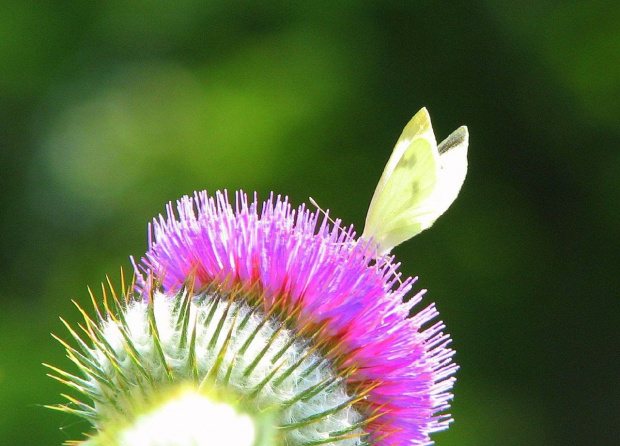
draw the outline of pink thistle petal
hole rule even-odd
[[[149,248],[137,269],[145,275],[138,274],[138,288],[148,292],[153,276],[163,281],[163,289],[168,292],[178,291],[189,278],[194,278],[196,289],[214,283],[224,286],[242,285],[248,288],[258,287],[265,295],[264,308],[267,312],[277,299],[285,299],[290,307],[300,309],[296,322],[301,326],[324,323],[329,336],[337,337],[340,350],[344,349],[346,359],[340,367],[355,365],[356,369],[348,378],[348,382],[362,384],[368,389],[367,398],[361,402],[368,414],[377,410],[383,414],[368,426],[379,446],[398,444],[425,445],[432,444],[428,434],[446,429],[450,421],[449,416],[440,414],[448,407],[457,366],[450,361],[454,353],[448,346],[450,339],[441,322],[429,323],[439,315],[432,304],[408,319],[410,308],[421,301],[424,292],[417,293],[407,305],[402,300],[411,291],[415,278],[399,279],[398,265],[389,257],[375,259],[368,253],[368,242],[356,238],[352,227],[344,228],[338,219],[333,224],[302,206],[294,211],[286,198],[271,196],[260,209],[256,196],[251,202],[243,192],[236,192],[236,207],[231,206],[226,192],[217,192],[213,198],[201,191],[192,198],[185,196],[176,205],[177,217],[172,204],[167,205],[167,217],[160,216],[152,222]]]

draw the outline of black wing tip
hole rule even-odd
[[[464,144],[468,144],[469,134],[467,126],[461,126],[454,131],[445,139],[439,144],[438,149],[440,154],[444,153],[457,146]]]

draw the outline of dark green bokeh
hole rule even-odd
[[[422,106],[429,108],[439,140],[463,123],[470,128],[470,173],[458,200],[433,228],[395,250],[406,274],[420,276],[419,287],[428,288],[427,301],[435,301],[453,337],[460,369],[452,413],[456,421],[448,432],[435,435],[437,445],[547,445],[616,444],[619,419],[618,361],[620,209],[620,6],[607,2],[377,2],[237,2],[200,0],[76,2],[4,0],[0,20],[0,353],[0,444],[57,445],[88,428],[84,422],[46,410],[41,405],[61,402],[63,387],[45,376],[41,361],[71,368],[50,332],[66,335],[58,315],[74,323],[80,319],[70,300],[88,301],[87,284],[96,289],[107,273],[118,283],[119,265],[130,271],[129,255],[140,256],[146,247],[146,225],[168,202],[196,189],[243,188],[265,198],[270,191],[288,195],[296,206],[311,197],[360,231],[372,192],[397,137],[409,118]]]

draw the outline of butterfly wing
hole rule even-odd
[[[461,127],[446,139],[438,149],[427,110],[423,107],[405,127],[385,168],[371,201],[362,238],[371,240],[379,255],[388,253],[392,248],[414,236],[432,225],[437,218],[447,209],[457,196],[465,177],[467,166],[467,150],[468,136],[466,127]]]
[[[467,160],[468,138],[469,137],[467,127],[463,126],[455,131],[439,145],[438,149],[440,162],[440,168],[438,174],[438,179],[433,196],[429,197],[430,204],[434,209],[436,215],[435,219],[444,213],[457,197],[466,177],[468,164]]]
[[[403,131],[386,166],[375,191],[368,212],[362,238],[372,239],[380,254],[388,252],[392,248],[425,229],[422,222],[414,221],[411,215],[418,205],[432,194],[436,183],[439,166],[439,157],[429,115],[424,107],[412,118]]]

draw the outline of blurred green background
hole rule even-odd
[[[46,377],[42,362],[71,368],[50,332],[66,336],[59,315],[76,324],[80,317],[70,301],[88,302],[87,285],[96,289],[107,273],[118,283],[120,265],[130,271],[129,255],[140,257],[146,247],[146,225],[168,202],[197,189],[245,189],[265,198],[270,191],[288,195],[295,206],[311,197],[360,231],[374,187],[404,125],[421,106],[428,107],[439,140],[464,123],[471,129],[469,174],[459,199],[433,228],[395,250],[406,274],[420,276],[419,287],[428,288],[427,302],[435,300],[453,338],[460,366],[452,412],[455,422],[449,431],[434,436],[438,445],[617,445],[620,422],[619,360],[620,134],[620,3],[593,1],[510,2],[506,1],[271,1],[42,1],[2,0],[0,22],[0,445],[57,445],[88,428],[84,422],[41,407],[62,401],[63,386]]]

